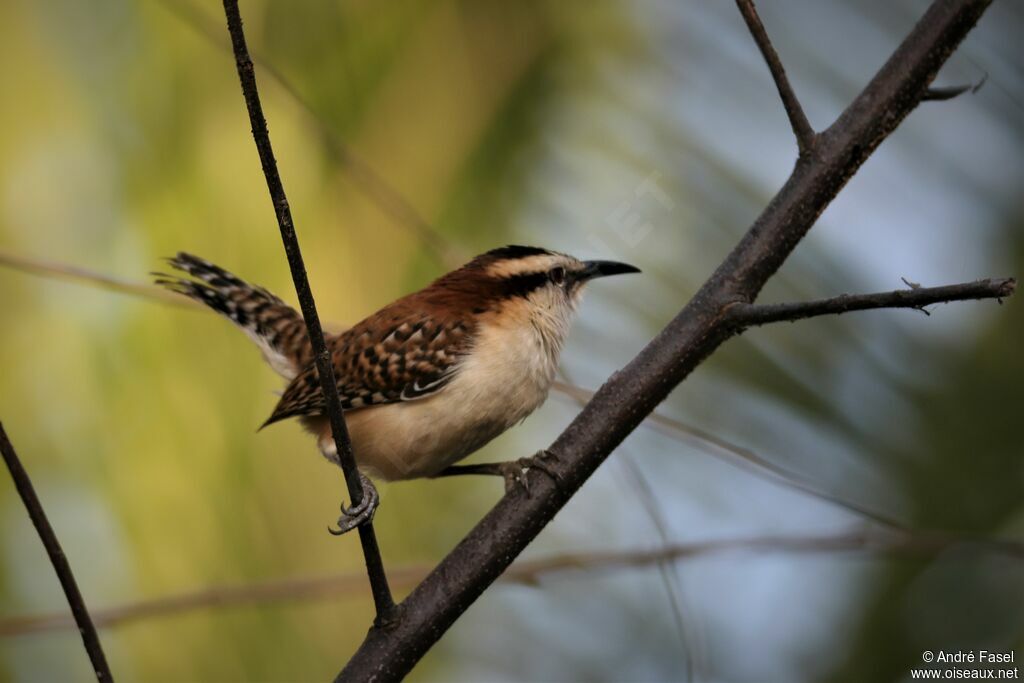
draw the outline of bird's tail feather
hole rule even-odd
[[[312,361],[312,351],[304,322],[299,312],[265,289],[248,283],[229,272],[203,259],[180,251],[176,256],[166,260],[175,269],[184,272],[196,279],[181,278],[161,273],[154,273],[156,284],[200,302],[233,321],[258,345],[268,363],[280,374],[290,380]]]

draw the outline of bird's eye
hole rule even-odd
[[[566,271],[564,267],[559,266],[554,268],[550,271],[549,276],[550,281],[556,285],[561,285],[565,282]]]

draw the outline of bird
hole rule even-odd
[[[527,487],[526,473],[533,468],[551,474],[551,451],[540,451],[535,457],[500,463],[455,464],[534,412],[544,402],[553,383],[562,350],[586,284],[600,277],[641,272],[637,267],[616,261],[584,260],[540,247],[510,245],[486,251],[416,292],[397,299],[343,332],[325,336],[363,491],[361,504],[343,510],[335,534],[344,533],[372,519],[380,499],[370,476],[387,481],[469,474],[502,475],[508,491],[517,484]],[[339,460],[306,326],[300,313],[275,295],[202,258],[183,252],[165,261],[180,274],[153,273],[156,284],[201,303],[231,320],[257,345],[268,365],[288,382],[275,408],[260,428],[294,417],[316,438],[321,455],[337,464]]]

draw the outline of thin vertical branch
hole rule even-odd
[[[737,6],[765,60],[769,68],[778,90],[797,141],[800,156],[809,153],[813,146],[816,135],[807,118],[800,103],[791,86],[782,63],[769,38],[752,0],[736,0]]]
[[[362,487],[337,388],[331,357],[328,351],[310,287],[283,184],[278,171],[265,118],[259,98],[253,64],[246,43],[237,0],[222,0],[241,86],[248,112],[253,135],[275,211],[300,306],[314,353],[315,361],[339,460],[353,504],[358,506],[362,499]],[[379,622],[385,621],[395,609],[372,523],[367,522],[359,526],[358,530]]]
[[[97,679],[101,683],[112,683],[113,679],[96,630],[67,559],[37,495],[27,472],[24,468],[0,421],[0,451],[20,496],[50,559],[67,599]]]

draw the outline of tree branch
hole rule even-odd
[[[953,547],[975,546],[979,551],[1024,559],[1024,542],[1010,539],[995,539],[929,532],[905,532],[852,531],[838,534],[773,535],[718,539],[666,545],[660,548],[566,553],[513,564],[500,578],[500,582],[536,586],[554,573],[615,571],[681,561],[725,552],[798,553],[860,552],[901,557],[929,557]],[[94,610],[93,615],[97,627],[108,628],[150,619],[166,617],[199,610],[288,601],[319,601],[352,595],[364,589],[365,581],[362,574],[349,572],[341,575],[289,577],[246,584],[217,586]],[[74,627],[74,621],[60,612],[0,618],[0,637],[9,637]],[[411,587],[427,575],[430,569],[422,564],[393,568],[389,575],[395,586]]]
[[[784,68],[759,17],[753,0],[736,0],[737,6],[769,68],[778,90],[798,144],[798,149],[801,156],[809,153],[814,146],[816,135],[807,118],[798,99],[789,82]]]
[[[621,371],[614,374],[549,449],[557,458],[551,468],[559,477],[559,486],[542,474],[530,473],[530,496],[516,489],[502,499],[403,602],[397,618],[386,626],[375,626],[336,680],[400,680],[545,526],[623,439],[701,362],[738,330],[728,320],[728,308],[739,302],[752,302],[834,197],[867,158],[920,101],[935,74],[988,6],[990,0],[937,0],[858,97],[829,129],[817,136],[813,155],[801,155],[791,176],[747,233],[681,312]]]
[[[300,306],[314,353],[317,370],[339,460],[353,504],[358,505],[362,498],[362,487],[340,401],[331,357],[327,349],[302,257],[287,198],[278,170],[258,93],[253,64],[247,49],[237,0],[223,0],[223,4],[237,69],[256,145],[274,208]],[[379,621],[386,621],[395,609],[372,523],[368,522],[358,527],[359,535]]]
[[[935,287],[916,287],[888,292],[857,295],[842,295],[832,298],[804,302],[773,304],[737,304],[728,308],[728,317],[734,323],[744,328],[777,322],[798,320],[827,315],[837,315],[849,312],[885,308],[912,308],[928,314],[925,306],[956,301],[987,299],[1000,299],[1011,296],[1016,288],[1016,280],[1012,278],[978,280],[973,282]]]
[[[7,435],[2,423],[0,423],[0,451],[30,518],[43,544],[59,580],[70,607],[97,679],[101,683],[111,683],[113,678],[97,633],[68,561],[35,491],[30,478]]]

